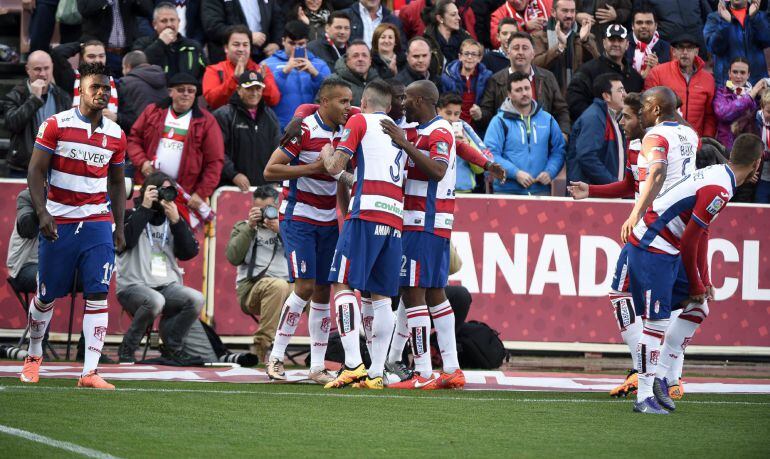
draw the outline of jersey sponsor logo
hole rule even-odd
[[[403,212],[398,206],[381,201],[377,201],[374,206],[376,210],[377,209],[382,210],[386,212],[393,213],[401,217]]]
[[[715,216],[721,209],[724,206],[725,202],[721,197],[717,196],[712,201],[712,202],[708,205],[706,210],[713,216]]]
[[[350,135],[351,131],[349,128],[347,128],[342,132],[341,141],[343,142],[347,141]]]
[[[48,124],[47,121],[44,121],[40,126],[37,134],[37,138],[44,138],[44,134]]]
[[[78,148],[73,148],[68,152],[67,156],[72,159],[80,160],[85,162],[91,166],[104,166],[108,163],[110,158],[106,154],[102,153],[77,149]]]

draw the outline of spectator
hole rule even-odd
[[[634,0],[634,12],[642,9],[651,10],[658,22],[658,29],[662,39],[669,41],[682,33],[686,33],[700,40],[703,36],[704,27],[707,17],[712,10],[707,0]],[[721,3],[726,0],[717,0]]]
[[[763,141],[765,149],[763,155],[763,161],[758,180],[755,197],[755,203],[770,204],[770,91],[765,91],[761,96],[759,104],[760,108],[757,112],[756,116],[757,128]]]
[[[6,264],[9,278],[13,280],[13,287],[20,292],[37,292],[39,221],[33,206],[29,190],[25,188],[18,195],[16,199],[16,218],[8,245],[8,251]]]
[[[713,75],[704,69],[705,63],[698,55],[697,39],[686,34],[673,39],[671,43],[672,47],[673,60],[665,64],[658,65],[649,72],[644,84],[645,89],[657,86],[666,86],[672,89],[683,103],[680,110],[683,117],[701,137],[714,137],[716,133],[716,122],[713,109],[713,101],[715,94],[715,85]]]
[[[328,66],[319,58],[307,51],[308,35],[308,28],[303,22],[293,21],[286,24],[283,40],[283,50],[278,51],[261,64],[270,68],[275,77],[276,82],[282,96],[280,102],[274,107],[282,129],[290,121],[296,107],[301,104],[313,102],[322,82],[330,73]]]
[[[756,121],[757,107],[755,100],[760,96],[766,88],[766,79],[761,79],[757,84],[752,86],[748,81],[750,70],[748,59],[741,57],[733,59],[729,72],[730,78],[725,85],[717,88],[713,103],[714,114],[717,122],[717,128],[716,139],[729,151],[732,147],[733,142],[738,135],[743,132],[746,125],[750,125]]]
[[[227,43],[225,47],[226,60],[207,66],[203,78],[203,95],[210,109],[213,110],[226,104],[238,86],[237,80],[244,71],[256,71],[263,74],[266,86],[263,97],[269,106],[276,106],[281,99],[281,93],[271,70],[264,64],[260,65],[251,59],[249,31],[245,26],[234,26],[229,29],[226,36]]]
[[[497,28],[496,35],[497,39],[500,44],[497,49],[487,49],[482,62],[493,74],[509,67],[510,61],[507,52],[507,46],[510,36],[518,31],[518,24],[514,18],[504,18],[499,21]]]
[[[536,66],[544,68],[553,73],[562,91],[562,95],[566,98],[566,90],[575,72],[586,62],[600,56],[595,38],[591,32],[591,20],[585,19],[579,27],[575,19],[575,0],[555,0],[553,7],[553,17],[548,23],[545,29],[531,34],[534,42],[535,56],[533,62]]]
[[[60,45],[53,49],[51,56],[53,63],[53,76],[60,88],[73,88],[73,106],[79,106],[80,96],[79,88],[80,84],[78,70],[73,68],[69,59],[79,53],[79,62],[92,63],[96,62],[106,64],[107,54],[103,43],[97,40],[89,40],[82,43],[75,42]],[[107,109],[103,110],[103,115],[113,121],[117,120],[117,113],[119,101],[115,79],[110,75],[111,94]]]
[[[486,132],[484,142],[494,156],[494,160],[505,168],[507,177],[515,178],[502,184],[495,182],[495,190],[500,193],[527,195],[551,195],[550,182],[560,171],[564,164],[565,142],[559,126],[555,119],[540,106],[532,97],[532,88],[528,73],[515,71],[509,77],[509,96],[503,104],[500,110],[493,118]]]
[[[519,30],[530,34],[544,29],[550,15],[550,9],[543,0],[508,0],[492,14],[490,24],[490,30],[497,30],[498,23],[502,18],[511,17],[515,19],[518,25]],[[497,48],[501,44],[496,37],[491,37],[492,46]]]
[[[406,60],[401,43],[400,30],[395,26],[388,23],[382,23],[375,29],[372,41],[373,45],[372,50],[372,65],[381,77],[386,79],[395,77],[404,66],[406,64]]]
[[[614,73],[620,76],[624,88],[630,92],[641,92],[644,84],[643,79],[626,58],[626,54],[629,44],[627,40],[628,35],[626,28],[620,25],[613,25],[607,28],[606,34],[603,40],[604,54],[584,64],[573,77],[567,89],[567,100],[571,117],[574,122],[591,105],[594,98],[593,83],[598,76],[607,73]]]
[[[482,119],[482,112],[479,104],[486,88],[488,80],[493,74],[480,62],[483,55],[483,46],[477,41],[471,38],[464,41],[461,46],[458,59],[450,62],[442,76],[443,91],[460,94],[462,98],[462,120],[471,124]]]
[[[462,120],[461,116],[463,100],[459,94],[452,92],[445,92],[439,99],[437,106],[439,115],[452,124],[456,141],[466,143],[483,153],[489,160],[493,160],[492,154],[486,147],[482,140],[469,124]],[[455,191],[459,193],[469,193],[474,191],[477,186],[476,176],[483,176],[484,170],[477,166],[469,163],[457,155],[456,160],[456,180]]]
[[[148,62],[161,67],[168,74],[169,78],[180,72],[188,73],[200,80],[203,76],[206,66],[203,50],[199,43],[184,36],[178,31],[180,22],[175,4],[164,2],[157,4],[153,12],[152,26],[155,31],[155,36],[140,38],[133,43],[132,50],[142,50],[147,57]]]
[[[531,97],[537,102],[538,107],[552,115],[557,121],[566,138],[570,128],[569,111],[554,75],[548,70],[532,65],[534,57],[534,48],[531,36],[524,32],[517,32],[511,35],[508,47],[508,53],[510,60],[510,67],[494,74],[490,79],[480,105],[483,114],[482,123],[487,124],[495,116],[508,95],[510,86],[508,82],[511,73],[520,72],[528,75],[533,89]]]
[[[437,2],[433,0],[411,0],[408,4],[401,8],[398,13],[398,17],[402,24],[407,39],[411,39],[415,36],[421,36],[425,33],[426,23],[424,19],[426,11],[429,15]],[[479,3],[478,0],[459,0],[454,3],[456,3],[462,26],[475,40],[477,32],[476,28],[478,25],[472,5],[474,3]]]
[[[329,69],[333,69],[338,59],[345,55],[350,37],[350,18],[343,13],[335,11],[329,15],[324,34],[312,41],[308,43],[307,49],[325,62]]]
[[[477,38],[486,48],[491,49],[497,48],[492,44],[491,35],[496,34],[499,29],[499,22],[497,29],[491,29],[490,25],[492,13],[498,9],[506,0],[473,0],[470,5],[475,17],[475,27]],[[501,47],[505,42],[500,42]]]
[[[362,39],[371,50],[373,33],[377,26],[383,23],[390,23],[396,26],[400,31],[401,38],[405,36],[402,27],[401,22],[396,15],[383,6],[381,0],[362,0],[353,4],[348,8],[343,11],[351,18],[351,39]]]
[[[256,189],[253,194],[254,200],[247,219],[237,222],[232,230],[226,251],[226,257],[232,265],[237,266],[236,291],[239,303],[244,313],[260,316],[259,327],[254,336],[254,343],[252,352],[262,358],[266,357],[274,338],[283,305],[292,290],[288,280],[288,266],[284,257],[284,246],[279,234],[279,230],[277,206],[278,192],[268,185]]]
[[[431,70],[431,50],[430,45],[424,37],[414,37],[409,42],[407,48],[406,65],[398,74],[395,78],[402,82],[406,87],[414,81],[423,80],[431,80],[441,92],[441,75]]]
[[[123,59],[123,75],[118,84],[118,89],[122,96],[119,100],[117,122],[125,132],[130,132],[131,128],[139,116],[150,103],[157,103],[169,96],[166,84],[166,75],[161,67],[148,64],[146,57],[142,51],[130,51]]]
[[[10,148],[6,159],[9,170],[9,176],[19,178],[26,177],[28,167],[39,126],[48,118],[55,114],[68,109],[73,105],[67,92],[53,83],[53,64],[50,56],[45,51],[34,51],[29,55],[25,68],[28,78],[22,83],[14,87],[0,99],[1,109],[5,119],[5,126],[10,132]]]
[[[370,81],[379,77],[378,73],[371,65],[371,55],[367,46],[362,40],[355,40],[349,45],[347,54],[336,62],[333,75],[349,83],[352,91],[353,97],[351,101],[352,105],[359,106],[361,102],[361,98],[364,88]]]
[[[749,80],[753,85],[768,75],[764,49],[770,47],[770,23],[766,12],[759,10],[759,1],[752,0],[749,5],[748,0],[730,0],[728,9],[723,2],[719,2],[717,11],[710,14],[703,32],[708,50],[714,57],[714,74],[717,84],[722,85],[729,77],[728,73],[730,64],[735,57],[746,57],[750,65],[751,73]]]
[[[27,9],[32,8],[31,18],[28,27],[30,52],[38,50],[42,50],[46,52],[50,52],[50,45],[55,27],[57,23],[56,14],[57,8],[60,0],[37,0],[33,2],[21,1],[22,8]],[[71,25],[58,21],[61,43],[73,42],[79,40],[81,33],[81,24]]]
[[[178,182],[185,191],[191,195],[188,206],[194,210],[198,210],[205,199],[211,195],[219,182],[224,160],[223,141],[220,129],[211,113],[199,107],[196,94],[199,90],[197,82],[191,75],[180,73],[169,80],[169,97],[158,103],[148,105],[134,125],[128,138],[127,154],[137,171],[135,175],[137,183],[142,183],[145,177],[159,170]]]
[[[432,53],[432,57],[437,59],[435,66],[441,73],[445,68],[446,64],[456,59],[460,52],[460,46],[466,39],[471,38],[470,34],[461,28],[460,18],[457,6],[452,2],[455,0],[438,0],[430,14],[430,22],[426,28],[423,36],[428,40],[434,53]]]
[[[122,56],[129,50],[130,46],[138,37],[138,33],[136,21],[137,17],[151,18],[153,7],[152,0],[77,0],[79,11],[82,17],[82,36],[100,41],[105,44],[106,56],[106,64],[116,78],[121,76]]]
[[[202,0],[174,0],[169,2],[174,5],[180,20],[178,28],[178,32],[186,38],[196,41],[201,48],[205,43],[205,36],[201,19],[201,6]],[[170,0],[154,0],[156,5],[165,2]]]
[[[225,155],[221,181],[222,185],[235,185],[245,192],[251,187],[266,184],[263,173],[272,152],[279,143],[280,129],[277,116],[262,100],[262,95],[265,85],[262,75],[258,72],[244,72],[239,79],[239,86],[229,103],[213,112],[221,130],[224,139]]]
[[[582,114],[575,123],[572,130],[566,156],[568,182],[583,182],[593,185],[612,183],[624,179],[625,155],[625,144],[624,135],[618,123],[623,107],[623,100],[626,94],[621,77],[614,73],[606,73],[597,77],[594,82],[594,101]]]
[[[199,246],[189,226],[181,216],[175,202],[177,192],[174,181],[163,172],[155,172],[147,177],[136,200],[135,210],[126,210],[124,227],[126,242],[125,250],[116,256],[117,298],[122,307],[133,317],[130,325],[124,336],[118,352],[120,362],[135,362],[135,352],[148,328],[161,315],[159,328],[164,347],[164,354],[180,363],[190,360],[190,356],[183,352],[184,340],[191,327],[196,321],[205,301],[203,294],[183,284],[183,271],[176,260],[190,260],[198,254]]]
[[[670,45],[667,41],[660,38],[655,17],[653,13],[649,10],[639,10],[634,12],[632,24],[632,34],[629,38],[629,45],[626,55],[627,60],[632,63],[633,68],[644,78],[646,78],[650,70],[657,65],[670,61]]]
[[[328,22],[330,16],[334,10],[329,0],[294,0],[294,4],[290,6],[286,17],[286,21],[298,20],[309,26],[309,40],[323,39],[325,35]]]
[[[591,33],[596,37],[604,37],[606,34],[606,29],[613,24],[627,24],[631,14],[632,0],[578,0],[577,5],[577,20],[581,24],[587,19],[592,23]],[[604,52],[602,43],[598,43],[599,51]]]
[[[271,55],[280,49],[279,43],[283,35],[284,18],[282,10],[277,0],[244,1],[236,0],[202,0],[201,12],[203,27],[207,38],[209,58],[212,63],[217,63],[223,60],[225,56],[222,50],[230,41],[229,26],[240,25],[246,27],[249,39],[251,59],[257,62]]]

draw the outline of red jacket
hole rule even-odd
[[[679,62],[675,60],[655,66],[649,73],[645,81],[644,90],[657,86],[666,86],[672,89],[682,101],[681,113],[684,118],[701,137],[716,137],[716,120],[713,110],[713,100],[715,96],[715,81],[713,75],[704,69],[705,62],[697,56],[694,63],[696,69],[688,84],[679,67]]]
[[[402,23],[404,32],[406,33],[406,41],[416,36],[423,36],[426,26],[421,18],[421,12],[425,9],[426,0],[412,0],[411,2],[399,10],[398,17]],[[455,2],[460,10],[462,23],[461,26],[475,39],[477,39],[475,28],[475,14],[469,6],[464,9],[465,3],[471,3],[463,0]]]
[[[226,59],[218,63],[207,66],[202,81],[203,95],[211,111],[227,104],[230,98],[236,90],[238,85],[237,78],[234,77],[235,65]],[[264,71],[264,78],[265,86],[262,97],[267,105],[273,107],[279,103],[281,95],[271,70],[266,66],[261,66],[250,59],[249,60],[246,67],[247,71],[255,71],[260,72]]]
[[[523,16],[517,13],[507,1],[495,11],[492,13],[490,23],[490,37],[493,49],[499,48],[500,44],[497,38],[498,29],[497,29],[499,21],[506,17],[512,17],[516,19],[520,31],[531,33],[535,32],[525,29],[526,22],[537,17],[548,19],[551,15],[553,0],[530,0]]]
[[[220,127],[211,113],[201,109],[196,105],[193,109],[192,117],[184,144],[177,182],[191,195],[195,193],[205,199],[211,195],[219,183],[224,161],[224,143]],[[142,183],[143,177],[140,171],[142,164],[146,161],[153,161],[165,126],[165,120],[170,103],[170,98],[159,103],[148,105],[134,124],[128,138],[127,153],[137,172],[135,179],[137,183]]]

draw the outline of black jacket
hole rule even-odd
[[[177,41],[167,45],[156,36],[150,37],[143,37],[136,40],[132,46],[132,50],[140,50],[145,53],[148,63],[160,66],[169,78],[181,72],[190,74],[200,81],[203,76],[207,63],[201,46],[195,41],[179,35]]]
[[[358,39],[363,39],[364,30],[363,23],[360,12],[360,2],[355,2],[348,8],[342,11],[351,18],[351,30],[350,41]],[[395,15],[383,5],[386,2],[382,2],[382,23],[389,23],[394,25],[399,29],[401,38],[402,49],[406,49],[405,33],[401,22],[396,15]]]
[[[427,78],[424,76],[413,71],[409,65],[406,65],[398,74],[395,78],[406,86],[410,84],[415,81],[424,80],[428,80],[432,81],[436,85],[440,92],[442,91],[442,87],[441,74],[434,74],[429,72],[429,77]]]
[[[278,119],[274,112],[261,101],[257,109],[256,119],[252,119],[236,91],[228,104],[212,112],[222,131],[225,148],[224,166],[222,170],[221,184],[232,185],[232,180],[239,172],[247,176],[252,186],[258,186],[266,183],[263,173],[268,161],[274,150],[278,146],[281,135]]]
[[[113,25],[112,7],[107,0],[77,0],[78,9],[82,17],[82,37],[87,38],[93,37],[101,41],[107,46]],[[114,0],[120,2],[120,14],[123,22],[125,34],[125,47],[129,48],[138,35],[136,17],[141,15],[151,21],[154,6],[152,0]]]
[[[79,53],[80,49],[80,42],[71,42],[59,45],[51,50],[51,56],[53,63],[53,75],[57,85],[65,90],[72,96],[75,81],[75,70],[68,59]]]
[[[386,79],[393,78],[397,75],[392,72],[389,66],[378,53],[372,53],[372,68],[374,68],[382,79]],[[397,69],[403,69],[406,64],[406,59],[405,54],[401,53],[396,55],[396,63]]]
[[[228,26],[237,25],[248,25],[245,16],[238,0],[202,0],[201,11],[201,17],[208,47],[210,62],[215,63],[219,62],[225,58],[223,47],[226,41]],[[266,43],[280,44],[283,36],[284,23],[283,12],[276,0],[261,0],[257,2],[260,10],[261,24],[262,31],[267,37]],[[252,59],[259,63],[265,57],[259,48],[252,46]]]
[[[26,170],[29,164],[38,127],[36,117],[37,110],[45,104],[43,100],[30,94],[26,80],[21,84],[16,86],[0,100],[1,107],[0,111],[5,119],[5,126],[11,133],[11,140],[10,149],[7,159],[8,167],[19,170]],[[55,85],[51,84],[49,88],[48,97],[54,97],[55,103],[55,112],[57,113],[71,108],[72,100],[68,92]]]
[[[118,81],[117,88],[120,95],[118,102],[118,123],[124,131],[128,133],[136,120],[148,104],[157,103],[168,97],[168,91],[166,85],[166,75],[158,65],[141,64],[133,69]]]
[[[346,49],[340,50],[328,42],[325,36],[323,36],[308,43],[307,49],[317,57],[323,60],[330,69],[334,69],[334,67],[338,58],[345,55]]]
[[[155,226],[161,225],[167,219],[164,212],[146,208],[141,205],[140,197],[135,199],[136,205],[134,210],[127,209],[125,213],[124,233],[126,245],[125,251],[131,250],[137,246],[139,238],[149,223]],[[199,245],[185,219],[180,217],[178,222],[174,224],[169,224],[170,231],[173,236],[174,245],[173,250],[174,256],[180,260],[189,260],[195,257],[198,253],[199,249]]]
[[[592,103],[594,99],[593,88],[593,82],[600,75],[607,73],[619,74],[627,92],[639,92],[643,91],[644,80],[641,76],[624,57],[624,64],[623,68],[603,55],[582,65],[569,84],[567,91],[567,101],[572,121],[576,121],[579,117]]]
[[[334,72],[332,76],[343,80],[350,84],[353,96],[351,104],[355,106],[360,106],[362,94],[367,83],[381,76],[374,67],[370,67],[366,75],[362,76],[354,72],[347,66],[345,58],[339,58],[333,68]]]
[[[634,10],[644,7],[652,10],[658,24],[657,29],[663,39],[669,41],[682,33],[686,33],[699,41],[703,50],[703,31],[706,20],[712,9],[707,0],[634,0],[633,5]]]

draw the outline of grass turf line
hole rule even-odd
[[[687,395],[674,414],[664,417],[632,414],[630,400],[612,403],[604,393],[470,392],[455,391],[413,392],[385,390],[382,394],[348,389],[331,392],[351,397],[331,397],[318,386],[117,381],[118,389],[138,389],[113,392],[71,390],[75,380],[44,380],[33,389],[11,378],[0,379],[0,423],[122,457],[151,456],[284,456],[358,457],[374,455],[432,457],[440,456],[547,457],[559,456],[598,457],[637,456],[647,451],[651,456],[764,457],[770,446],[770,395]],[[41,455],[67,457],[70,453],[0,434],[0,450],[15,456]],[[570,403],[557,400],[585,400],[597,403]],[[187,392],[154,392],[163,389],[191,391]]]

